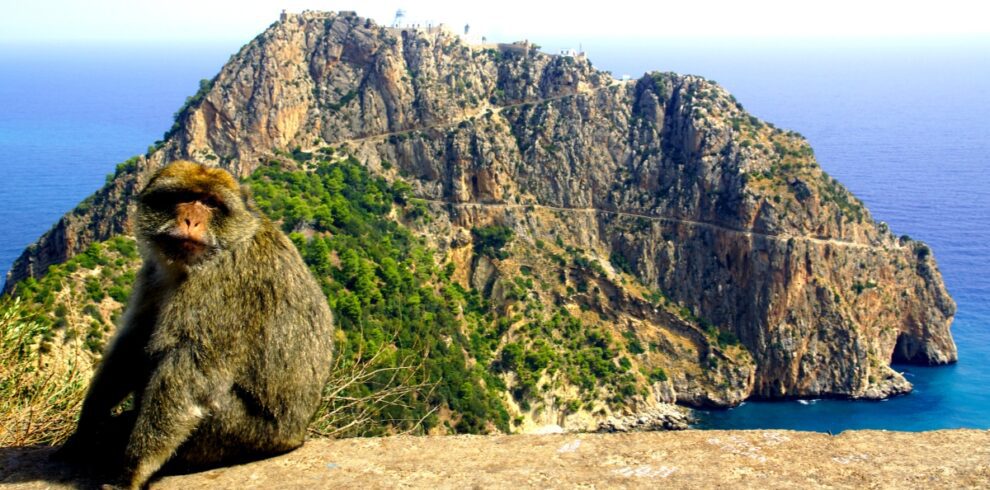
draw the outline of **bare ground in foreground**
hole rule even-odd
[[[743,431],[690,431],[679,432],[489,436],[403,437],[308,441],[302,449],[268,460],[187,475],[167,476],[152,483],[153,489],[222,488],[476,488],[616,488],[633,487],[700,488],[758,487],[763,488],[990,488],[990,431],[959,430],[912,433],[877,431],[848,431],[834,437],[826,434],[775,430]],[[51,448],[0,448],[0,486],[18,489],[92,487],[100,483],[74,475],[69,469],[47,461]]]

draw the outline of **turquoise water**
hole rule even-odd
[[[891,44],[762,43],[753,45],[726,41],[666,43],[606,43],[583,40],[593,63],[620,76],[656,69],[701,74],[724,85],[754,114],[781,127],[799,131],[811,141],[822,166],[866,202],[876,218],[888,222],[896,234],[907,234],[930,243],[959,310],[953,330],[960,352],[959,364],[940,368],[898,366],[915,385],[915,393],[883,402],[824,400],[749,402],[734,410],[704,413],[701,428],[788,428],[838,432],[855,428],[906,430],[963,427],[990,428],[990,357],[990,89],[990,39]],[[116,163],[143,151],[171,125],[172,114],[197,87],[198,79],[212,77],[239,45],[212,46],[31,48],[0,46],[0,162],[0,266],[5,271],[22,249],[77,203],[98,188]],[[542,41],[549,51],[571,46]]]

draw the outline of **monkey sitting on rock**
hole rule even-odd
[[[205,468],[257,459],[290,451],[302,445],[307,427],[318,408],[331,365],[333,322],[325,297],[290,240],[271,222],[262,216],[229,172],[186,161],[177,161],[158,171],[139,195],[135,227],[144,260],[118,332],[109,345],[87,393],[76,431],[56,455],[72,461],[123,467],[122,484],[141,489],[164,464],[184,469]],[[115,411],[129,395],[133,395],[132,408],[116,415]]]

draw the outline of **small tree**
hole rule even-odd
[[[472,234],[474,238],[474,248],[476,253],[493,258],[504,259],[508,257],[508,252],[503,249],[514,237],[513,231],[508,227],[497,225],[492,225],[484,227],[472,229]]]

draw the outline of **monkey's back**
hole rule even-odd
[[[247,289],[257,296],[257,330],[261,340],[252,344],[260,345],[261,349],[246,353],[248,361],[240,382],[275,418],[292,423],[295,431],[303,433],[319,405],[324,385],[330,372],[334,333],[332,316],[324,294],[290,240],[269,221],[265,220],[255,239],[260,246],[249,247],[249,254],[262,254],[245,258],[244,263],[253,265],[256,269]]]

